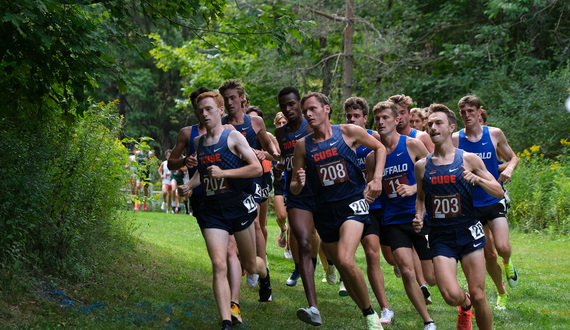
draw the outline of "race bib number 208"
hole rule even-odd
[[[338,160],[324,164],[317,165],[317,169],[320,180],[322,186],[328,186],[340,183],[349,180],[348,176],[347,169],[344,159],[338,159]]]

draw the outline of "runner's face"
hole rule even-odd
[[[224,101],[225,106],[228,112],[230,113],[234,113],[242,111],[242,105],[244,102],[244,96],[240,97],[237,89],[228,89],[222,94]]]
[[[288,122],[286,118],[281,118],[277,123],[276,127],[279,128],[277,127],[282,127],[284,125]]]
[[[476,109],[476,107],[467,104],[463,106],[460,110],[460,115],[466,127],[467,126],[480,125],[479,123],[480,115],[480,109]]]
[[[303,113],[310,126],[314,128],[318,127],[329,120],[328,115],[330,112],[330,108],[328,105],[322,106],[320,102],[315,97],[311,97],[305,101],[303,108]]]
[[[403,107],[400,105],[396,105],[398,112],[399,124],[398,122],[397,128],[401,130],[407,128],[409,125],[409,112],[407,108]]]
[[[374,115],[374,120],[376,128],[378,132],[381,136],[386,136],[391,134],[396,127],[397,123],[398,123],[399,117],[394,118],[393,113],[391,109],[385,109],[381,111],[377,111]]]
[[[367,116],[363,116],[363,111],[360,109],[350,109],[345,112],[345,117],[347,125],[348,124],[352,124],[365,128],[366,122],[368,117]]]
[[[223,107],[221,108],[218,107],[213,98],[208,97],[203,99],[198,102],[198,111],[202,114],[205,126],[209,128],[215,127],[217,124],[221,123],[221,118],[223,114]]]
[[[299,101],[294,93],[289,93],[291,94],[284,95],[279,98],[279,106],[281,111],[285,116],[287,121],[296,121],[301,115],[300,101]]]
[[[434,112],[429,116],[428,121],[428,126],[427,131],[429,134],[432,141],[435,145],[439,145],[443,143],[448,137],[449,139],[455,128],[455,125],[450,124],[446,114],[442,112]]]
[[[410,126],[415,129],[418,130],[422,130],[423,126],[423,120],[416,114],[411,114],[410,117]]]

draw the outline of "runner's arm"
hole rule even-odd
[[[296,143],[294,152],[292,176],[290,186],[290,190],[292,194],[297,195],[301,192],[305,184],[306,177],[305,176],[306,157],[305,146],[305,139],[301,137]]]

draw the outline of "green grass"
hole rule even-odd
[[[56,281],[50,289],[38,288],[35,294],[16,298],[10,303],[4,303],[0,317],[0,327],[33,328],[51,328],[62,327],[100,329],[149,328],[201,329],[220,329],[220,321],[211,288],[211,266],[201,234],[194,218],[184,215],[138,212],[135,220],[140,226],[136,233],[136,247],[87,281],[71,284]],[[511,236],[514,262],[518,270],[521,282],[517,288],[508,290],[511,295],[507,311],[494,312],[494,326],[498,329],[544,328],[553,329],[568,329],[570,325],[570,269],[568,236],[555,240],[539,234],[525,234],[514,232]],[[259,303],[257,289],[250,289],[242,279],[240,302],[244,323],[239,329],[306,329],[313,328],[297,320],[295,313],[298,307],[307,307],[301,282],[295,287],[286,287],[285,282],[293,268],[292,261],[283,258],[283,249],[278,247],[276,240],[279,230],[273,217],[269,217],[269,241],[267,251],[273,286],[273,303]],[[338,287],[321,282],[323,275],[322,267],[318,265],[315,279],[319,305],[323,318],[323,329],[361,329],[365,326],[361,313],[349,297],[338,297]],[[391,267],[381,260],[386,280],[386,290],[389,302],[396,315],[395,322],[384,329],[423,329],[422,321],[405,295],[401,280],[395,277]],[[436,287],[431,288],[433,303],[427,308],[439,329],[455,329],[456,312],[454,307],[446,305]],[[76,307],[69,306],[48,293],[56,287],[67,294]],[[496,295],[491,280],[487,277],[487,297],[490,305],[494,306]],[[357,253],[357,262],[363,269],[365,265],[363,252],[360,248]],[[466,287],[464,277],[459,269],[460,284]],[[379,309],[377,301],[372,297],[372,307]]]

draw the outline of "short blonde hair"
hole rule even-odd
[[[284,118],[286,119],[285,115],[281,112],[279,112],[275,115],[274,124],[277,125],[279,121],[283,118]]]
[[[419,116],[422,121],[425,120],[425,115],[422,109],[418,108],[413,108],[410,110],[410,114],[415,114]]]

